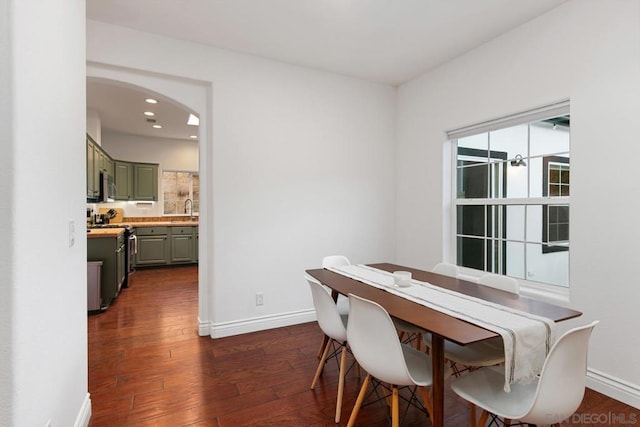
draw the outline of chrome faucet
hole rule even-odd
[[[189,210],[190,220],[193,221],[193,203],[192,199],[189,198],[185,200],[184,212],[186,215],[187,211],[187,203],[189,203]]]

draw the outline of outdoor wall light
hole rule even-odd
[[[522,166],[526,166],[526,162],[523,159],[522,155],[518,154],[517,154],[513,160],[511,160],[511,166],[517,167]]]

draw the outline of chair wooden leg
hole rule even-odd
[[[398,388],[395,384],[392,387],[392,404],[391,408],[392,414],[392,427],[399,427],[399,403]]]
[[[484,409],[476,425],[476,427],[485,427],[489,414],[489,412],[485,410]]]
[[[358,413],[362,404],[371,378],[370,374],[367,374],[362,385],[356,401],[352,410],[350,417],[348,421],[347,427],[353,427],[357,418]]]
[[[504,425],[508,427],[511,426],[511,419],[505,418],[504,421]]]
[[[470,407],[470,425],[471,427],[475,427],[476,425],[476,406],[475,404],[471,404]]]
[[[326,347],[326,343],[330,340],[329,339],[326,335],[323,335],[323,338],[319,347],[317,354],[317,358],[320,359],[325,347]]]
[[[321,357],[314,377],[310,388],[312,389],[314,388],[317,381],[323,370],[325,362],[331,346],[331,340],[329,340],[326,345],[323,353]]]
[[[342,405],[345,371],[346,371],[346,360],[347,352],[346,345],[342,345],[342,349],[339,376],[338,391],[336,405],[335,422],[338,423],[340,422],[341,409]]]
[[[424,405],[427,410],[430,420],[433,424],[433,408],[431,398],[427,392],[426,388],[424,387],[420,387],[420,389],[422,396]]]
[[[420,351],[421,350],[422,342],[422,334],[418,333],[417,335],[416,342],[416,349]]]

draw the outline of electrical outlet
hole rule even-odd
[[[264,304],[264,294],[262,293],[256,293],[256,306],[260,306]]]

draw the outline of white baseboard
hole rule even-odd
[[[315,321],[316,317],[314,309],[299,311],[259,317],[235,321],[218,323],[210,322],[208,333],[212,338],[220,338],[265,330]]]
[[[91,402],[90,395],[91,394],[87,393],[84,400],[79,412],[74,423],[74,427],[88,427],[91,416]]]
[[[620,401],[637,409],[640,409],[640,386],[628,382],[594,369],[589,368],[587,371],[587,387],[588,387],[607,396]]]
[[[211,322],[205,321],[201,320],[203,319],[198,318],[198,335],[201,336],[206,336],[210,335],[211,327]]]

